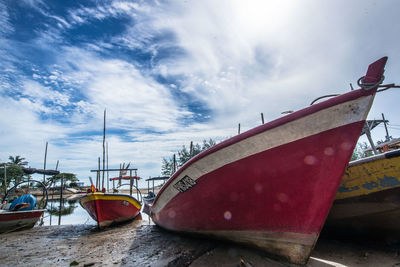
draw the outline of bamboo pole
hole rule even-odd
[[[46,170],[47,153],[48,146],[48,142],[46,142],[45,152],[44,161],[44,170]],[[45,183],[45,174],[43,174],[43,183]],[[28,185],[29,187],[29,182]]]

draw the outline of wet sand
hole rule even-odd
[[[117,227],[113,227],[100,231],[94,225],[48,226],[37,227],[28,230],[0,235],[0,266],[7,266],[247,266],[299,266],[273,259],[264,253],[254,249],[219,241],[189,237],[166,231],[154,225],[150,225],[147,221],[137,220]],[[390,245],[365,241],[347,241],[321,237],[318,242],[307,265],[311,267],[344,266],[400,266],[400,244],[394,244]]]

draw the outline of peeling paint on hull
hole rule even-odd
[[[390,233],[400,236],[400,150],[397,150],[351,163],[346,171],[342,182],[338,190],[337,194],[326,223],[326,227],[338,227],[354,229],[359,232],[381,231],[381,233]]]
[[[346,171],[341,184],[339,187],[338,192],[335,199],[346,199],[363,195],[366,195],[384,190],[400,187],[400,150],[398,150],[375,156],[369,158],[353,162],[349,166]]]

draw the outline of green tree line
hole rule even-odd
[[[37,180],[42,181],[42,177],[36,179],[29,175],[23,172],[22,168],[28,166],[28,161],[24,158],[20,156],[9,156],[9,160],[7,163],[0,165],[0,185],[3,190],[6,189],[23,181],[27,181],[29,179],[33,179]],[[61,173],[54,176],[47,176],[45,185],[53,185],[60,182],[62,177],[64,177],[64,184],[68,185],[73,186],[79,181],[75,174],[71,173]],[[6,167],[6,172],[5,169],[5,165]]]
[[[191,143],[190,147],[188,148],[184,145],[183,144],[182,149],[178,150],[176,155],[175,153],[171,158],[163,158],[162,161],[161,173],[165,176],[170,176],[179,168],[183,165],[190,159],[194,156],[207,149],[215,145],[216,145],[216,141],[210,138],[209,140],[203,140],[203,143],[201,144],[196,143],[196,144]]]

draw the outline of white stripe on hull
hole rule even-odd
[[[373,101],[374,95],[369,95],[324,109],[309,115],[249,137],[219,150],[204,157],[191,164],[170,183],[158,197],[152,207],[152,212],[157,213],[173,198],[180,192],[172,186],[186,175],[194,180],[225,165],[270,149],[332,129],[349,124],[365,120]]]

